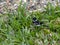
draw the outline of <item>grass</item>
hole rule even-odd
[[[0,18],[0,45],[60,45],[60,6],[56,5],[58,6],[54,7],[50,4],[49,3],[45,9],[47,11],[40,12],[38,11],[30,13],[29,12],[25,10],[25,8],[20,5],[18,8],[17,13],[11,13],[13,14],[9,13],[5,14],[6,15],[1,15]],[[32,19],[34,16],[41,22],[45,23],[44,24],[40,26],[37,26],[32,23]]]

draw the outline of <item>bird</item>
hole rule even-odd
[[[36,17],[33,17],[32,21],[34,25],[39,26],[40,26],[44,23],[39,21],[39,19],[38,21]]]
[[[46,29],[50,29],[48,24],[47,26],[43,21],[36,20],[38,19],[35,17],[33,17],[32,20],[33,25],[36,26],[41,27],[42,26],[48,28]]]

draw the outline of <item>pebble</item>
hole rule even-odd
[[[1,6],[0,7],[0,14],[3,14],[3,10]]]
[[[14,4],[14,8],[17,9],[18,7],[18,5],[16,4]]]

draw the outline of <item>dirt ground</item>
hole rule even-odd
[[[57,0],[22,0],[22,5],[25,4],[26,4],[26,9],[30,11],[36,10],[40,9],[38,10],[45,10],[42,8],[46,7],[46,6],[49,2],[52,3],[53,6],[56,6],[57,2],[60,3],[60,0],[55,1]],[[13,10],[17,9],[19,5],[21,0],[4,0],[6,1],[2,0],[0,2],[1,2],[0,5],[0,13],[4,12],[5,10],[6,12],[6,8],[10,10]],[[60,5],[60,4],[59,3],[59,5]]]

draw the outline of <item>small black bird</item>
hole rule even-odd
[[[43,24],[43,22],[39,22],[39,19],[38,21],[36,17],[33,17],[33,21],[32,21],[34,25],[39,26]]]

